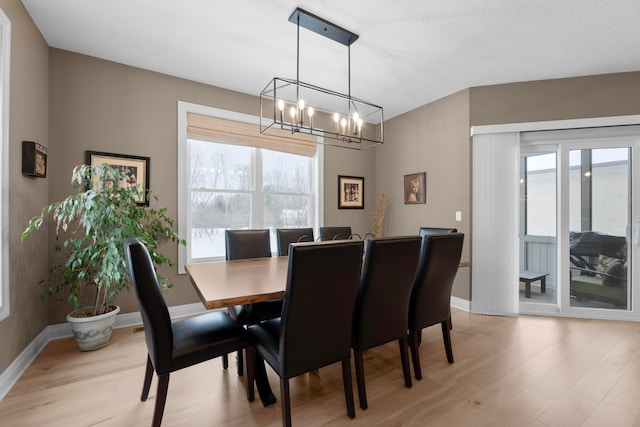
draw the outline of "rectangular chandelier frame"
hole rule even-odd
[[[260,94],[260,134],[276,134],[284,138],[308,140],[309,135],[322,137],[321,143],[353,149],[366,149],[383,143],[383,108],[370,103],[347,95],[295,80],[283,78],[274,78]],[[304,99],[307,105],[313,105],[313,113],[309,116],[309,109],[300,108],[299,99]]]

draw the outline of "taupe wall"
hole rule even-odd
[[[170,215],[177,220],[177,101],[183,101],[255,115],[259,115],[259,103],[256,97],[226,90],[57,49],[50,49],[51,97],[50,166],[50,201],[60,200],[70,192],[70,174],[73,166],[84,162],[85,150],[113,152],[151,157],[150,170],[150,187],[159,200],[154,205],[167,207]],[[374,193],[374,176],[373,153],[325,147],[325,185],[324,223],[334,225],[350,224],[355,232],[362,233],[370,231],[368,210]],[[364,176],[366,209],[358,211],[337,210],[337,174]],[[185,275],[177,276],[175,269],[167,269],[163,273],[175,284],[173,292],[165,294],[169,306],[197,302],[197,297]],[[70,307],[66,304],[52,302],[49,306],[49,323],[62,323]],[[125,293],[117,300],[124,312],[137,311],[137,304],[132,294]],[[164,253],[177,260],[177,247],[168,245]]]
[[[390,202],[384,231],[384,235],[397,235],[416,234],[420,226],[453,227],[466,234],[462,260],[469,261],[471,232],[470,223],[470,170],[468,90],[464,90],[384,122],[385,144],[376,149],[376,185],[377,197],[384,192]],[[404,175],[426,171],[426,204],[404,205]],[[460,268],[453,287],[453,296],[470,300],[470,268]],[[462,222],[455,221],[455,211],[462,211]]]
[[[21,243],[20,236],[26,225],[27,219],[47,202],[48,185],[50,179],[38,179],[21,176],[21,140],[37,141],[48,147],[48,63],[49,49],[19,0],[0,0],[0,8],[11,21],[10,119],[9,174],[9,226],[3,232],[8,231],[9,243],[10,316],[0,322],[0,373],[4,371],[18,355],[47,325],[47,304],[39,298],[41,290],[37,283],[48,272],[47,259],[46,231]]]
[[[526,82],[470,88],[470,126],[481,125],[586,118],[640,114],[640,72],[633,72],[541,81]]]

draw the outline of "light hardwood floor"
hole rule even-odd
[[[297,426],[623,426],[640,426],[640,323],[523,316],[517,318],[481,316],[454,310],[452,338],[455,364],[447,364],[439,326],[424,330],[421,357],[424,378],[409,389],[404,388],[396,342],[365,352],[365,364],[369,409],[361,410],[356,399],[356,419],[350,420],[346,415],[339,363],[291,380],[292,421]],[[115,331],[111,343],[101,350],[85,353],[77,351],[73,340],[67,339],[50,343],[0,404],[0,425],[7,426],[150,426],[155,399],[156,378],[146,403],[139,400],[146,358],[144,334],[134,327]],[[252,404],[246,401],[243,379],[236,376],[235,367],[222,371],[220,358],[171,374],[163,426],[281,426],[280,402],[265,409],[257,398]],[[267,367],[274,392],[279,399],[278,380]]]

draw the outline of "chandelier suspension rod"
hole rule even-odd
[[[297,19],[297,57],[296,78],[296,82],[300,82],[299,76],[300,72],[300,47],[299,49],[300,43],[300,14],[298,14]],[[296,92],[296,102],[300,101],[299,100],[299,87],[297,87]]]

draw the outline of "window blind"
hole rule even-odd
[[[316,152],[315,136],[296,135],[297,140],[287,139],[289,132],[282,129],[282,137],[276,137],[269,135],[261,135],[259,125],[223,119],[194,113],[187,113],[187,138],[211,142],[232,144],[256,147],[310,157],[314,156]],[[301,141],[297,139],[305,138],[309,141]]]
[[[518,230],[519,170],[518,166],[519,154],[519,141],[517,132],[509,133],[479,134],[473,135],[473,168],[472,201],[473,211],[472,258],[473,262],[472,277],[472,298],[471,311],[478,314],[517,315],[519,310],[518,269]]]

